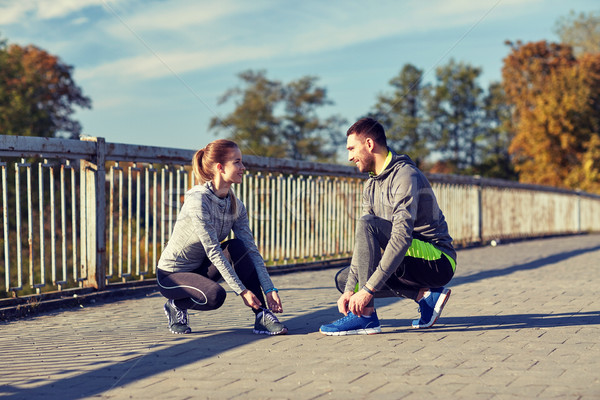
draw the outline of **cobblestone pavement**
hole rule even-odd
[[[319,326],[339,317],[335,304],[338,294],[332,285],[336,270],[309,271],[273,276],[285,304],[282,319],[289,328],[289,335],[272,337],[253,335],[253,316],[231,292],[221,310],[191,313],[192,335],[170,335],[162,308],[164,301],[159,294],[44,315],[0,324],[0,397],[7,399],[312,399],[436,399],[600,399],[600,291],[599,286],[600,234],[555,238],[460,250],[457,274],[450,286],[454,290],[442,317],[433,329],[415,330],[409,327],[412,319],[418,316],[416,302],[386,298],[377,302],[383,334],[367,336],[328,337],[317,333]]]

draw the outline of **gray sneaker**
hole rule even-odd
[[[167,315],[169,328],[172,333],[179,334],[186,334],[191,333],[191,329],[188,325],[188,315],[187,310],[183,310],[179,308],[174,304],[173,300],[169,300],[165,303],[164,308],[165,314]]]
[[[287,333],[287,329],[277,318],[270,310],[266,309],[262,309],[256,316],[256,318],[253,333],[258,334],[274,335],[283,334]]]

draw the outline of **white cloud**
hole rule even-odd
[[[49,19],[65,17],[72,13],[86,8],[92,6],[97,6],[102,4],[103,0],[79,0],[75,1],[71,0],[55,0],[49,1],[39,0],[27,4],[35,3],[36,7],[34,9],[38,19]]]
[[[75,11],[88,7],[88,6],[101,4],[103,0],[80,0],[76,1],[68,0],[54,0],[50,1],[38,0],[16,0],[12,1],[5,1],[0,6],[0,24],[15,24],[20,22],[27,18],[39,20],[50,19],[65,16]]]
[[[85,17],[80,17],[71,21],[71,24],[74,25],[81,25],[85,24],[89,22],[89,18]]]
[[[204,69],[238,61],[258,59],[274,55],[270,50],[265,48],[255,49],[243,47],[245,48],[232,48],[213,51],[183,52],[177,52],[139,56],[122,59],[91,68],[79,68],[78,77],[82,79],[95,79],[111,77],[117,79],[130,81],[160,78],[171,75],[179,75],[192,71]]]
[[[7,0],[0,3],[0,24],[8,25],[21,23],[25,20],[48,20],[66,17],[74,13],[82,11],[90,7],[99,6],[115,6],[119,3],[130,3],[136,0]]]
[[[110,77],[131,80],[154,79],[174,74],[181,74],[232,63],[268,58],[312,54],[338,49],[356,44],[399,35],[413,35],[434,30],[465,26],[465,30],[487,18],[497,18],[510,12],[514,14],[528,4],[537,3],[541,0],[485,0],[474,2],[469,0],[433,1],[426,6],[394,1],[370,3],[367,9],[364,3],[346,3],[343,8],[336,4],[316,2],[299,3],[292,14],[285,6],[273,7],[271,2],[250,2],[231,0],[210,4],[188,0],[152,3],[143,8],[137,6],[122,10],[117,7],[105,8],[117,17],[108,25],[102,25],[105,32],[116,40],[120,48],[129,48],[132,56],[78,71],[83,79]],[[263,13],[263,20],[253,20],[254,16],[261,14],[257,10]],[[171,35],[163,40],[165,30]],[[223,23],[223,18],[230,18],[227,24]],[[85,0],[89,3],[102,0]],[[265,11],[270,6],[274,8]]]
[[[349,46],[355,44],[400,35],[415,34],[464,26],[466,31],[477,23],[484,23],[488,19],[502,18],[510,15],[514,16],[527,9],[528,5],[538,3],[542,0],[487,0],[483,1],[461,0],[446,1],[438,0],[420,4],[395,2],[382,5],[370,4],[369,11],[363,10],[364,4],[352,3],[337,12],[332,9],[317,10],[316,15],[323,15],[323,18],[314,20],[315,24],[292,37],[294,51],[316,52]]]
[[[12,2],[4,3],[0,5],[0,24],[6,24],[6,25],[18,22],[30,9],[27,3],[18,1]]]
[[[131,15],[125,15],[121,16],[124,22],[130,25],[139,31],[162,30],[176,31],[217,21],[225,17],[233,15],[237,15],[261,10],[268,7],[269,3],[263,0],[259,1],[247,1],[225,0],[211,2],[192,0],[182,0],[163,3],[156,3],[151,7],[146,8],[142,12]]]

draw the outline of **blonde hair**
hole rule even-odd
[[[192,162],[192,167],[196,182],[205,183],[213,180],[214,176],[214,165],[218,163],[225,164],[231,151],[239,148],[235,142],[224,139],[219,139],[210,143],[204,148],[197,151],[193,157]],[[234,216],[237,210],[237,199],[230,187],[229,194],[231,201],[231,211]]]

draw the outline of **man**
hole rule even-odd
[[[370,176],[364,186],[361,218],[357,222],[355,246],[350,267],[341,270],[336,277],[336,286],[342,293],[337,303],[339,311],[346,316],[330,324],[320,326],[320,332],[327,335],[373,334],[382,332],[374,304],[374,297],[385,297],[400,296],[415,300],[419,305],[421,316],[411,324],[415,328],[428,328],[434,325],[450,295],[451,290],[444,287],[454,275],[456,255],[444,216],[439,207],[429,182],[408,156],[399,155],[388,149],[384,129],[375,119],[362,118],[347,130],[347,149],[349,153],[349,160],[355,163],[361,172],[368,172]]]

